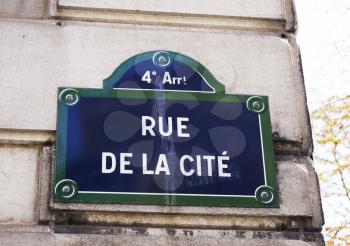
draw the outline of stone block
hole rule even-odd
[[[233,0],[221,0],[215,1],[205,0],[200,2],[193,0],[182,0],[174,1],[168,0],[162,1],[150,0],[146,2],[138,0],[126,2],[119,0],[90,1],[70,0],[51,0],[49,10],[49,15],[53,18],[59,18],[100,22],[108,22],[142,24],[164,26],[174,26],[201,27],[223,29],[255,30],[275,32],[281,33],[287,30],[292,30],[294,26],[294,18],[292,5],[290,4],[292,0],[277,0],[269,1],[265,0],[255,1]]]
[[[139,0],[130,1],[126,2],[122,0],[92,0],[88,1],[78,0],[58,0],[58,7],[65,8],[94,9],[103,9],[133,11],[144,11],[157,13],[162,12],[177,14],[189,14],[212,15],[232,16],[241,17],[261,18],[280,19],[285,19],[285,9],[284,0],[255,0],[251,1],[239,0],[219,0],[215,1],[207,0],[203,0],[199,2],[195,0],[179,0],[175,1],[169,0],[164,0],[160,2],[156,0],[148,0],[147,2]]]
[[[47,0],[24,0],[26,1],[20,0],[0,0],[0,15],[1,17],[20,18],[30,18],[39,19],[44,17],[46,13]]]
[[[271,34],[261,33],[232,32],[206,29],[172,28],[72,22],[64,22],[59,25],[54,21],[33,21],[29,22],[9,21],[1,21],[0,31],[8,34],[0,40],[0,65],[2,69],[0,80],[4,93],[0,100],[0,109],[3,115],[0,120],[0,128],[14,129],[55,130],[57,87],[70,87],[101,88],[103,79],[109,76],[114,69],[126,59],[138,53],[150,50],[171,50],[185,54],[199,61],[211,71],[218,80],[225,84],[227,93],[269,95],[273,131],[279,139],[295,144],[300,147],[297,151],[307,152],[311,144],[310,128],[306,106],[305,91],[299,70],[300,67],[296,59],[297,51],[294,43]]]
[[[1,185],[0,194],[1,199],[0,206],[0,224],[35,224],[35,212],[37,188],[37,160],[38,150],[36,147],[0,146],[0,187]]]
[[[297,163],[289,161],[281,161],[277,163],[278,177],[278,185],[279,189],[278,193],[280,204],[280,208],[246,208],[224,207],[169,206],[129,205],[107,204],[103,205],[89,204],[77,204],[51,203],[51,207],[55,212],[57,223],[65,223],[68,221],[72,221],[76,223],[99,224],[103,223],[115,225],[134,225],[143,226],[147,225],[160,226],[176,225],[178,227],[201,228],[235,228],[240,229],[245,228],[284,229],[297,229],[314,230],[321,229],[323,222],[323,217],[320,202],[320,198],[319,193],[313,191],[318,190],[316,183],[316,175],[310,161],[306,159],[301,163]],[[41,200],[43,201],[50,198],[44,196]]]
[[[28,228],[0,228],[0,245],[39,245],[67,246],[74,245],[137,245],[143,246],[148,245],[206,245],[210,246],[214,245],[237,245],[248,246],[252,245],[263,246],[278,246],[282,245],[289,246],[319,246],[324,245],[322,234],[315,232],[297,232],[287,231],[283,232],[263,231],[225,230],[199,230],[166,228],[122,227],[102,227],[80,226],[71,226],[63,225],[61,226],[54,226],[52,230],[45,226],[39,226]]]

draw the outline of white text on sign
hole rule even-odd
[[[162,84],[180,85],[182,84],[186,85],[187,80],[185,76],[179,77],[172,77],[169,72],[164,72],[164,74],[163,75],[159,75],[161,76]],[[148,83],[149,84],[153,82],[157,77],[157,72],[155,71],[146,71],[142,77],[141,80]]]
[[[231,173],[228,172],[228,163],[231,158],[227,155],[227,151],[223,151],[221,155],[217,156],[209,155],[198,155],[192,156],[187,154],[180,156],[178,165],[180,171],[183,176],[190,176],[194,175],[199,176],[213,176],[215,171],[219,177],[231,177]],[[188,117],[159,117],[156,119],[151,116],[141,116],[141,136],[156,136],[157,133],[164,137],[168,137],[174,134],[178,137],[189,138],[190,134],[188,131],[188,124],[190,120]],[[133,167],[132,163],[133,153],[120,153],[119,156],[111,152],[102,152],[102,173],[107,174],[116,172],[117,168],[117,156],[118,156],[119,166],[118,170],[120,174],[133,174]],[[147,153],[141,153],[142,163],[142,175],[158,175],[162,174],[167,175],[171,175],[169,165],[166,154],[160,154],[156,159],[156,163],[155,168],[150,169]],[[177,131],[174,131],[175,124]]]

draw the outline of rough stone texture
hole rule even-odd
[[[34,211],[36,202],[37,184],[37,162],[38,148],[33,147],[0,146],[0,182],[1,186],[0,193],[1,200],[0,205],[0,224],[33,224],[35,221],[35,213]]]
[[[69,221],[73,221],[76,223],[88,223],[97,224],[105,222],[109,224],[126,225],[138,225],[143,226],[147,225],[160,226],[175,225],[180,227],[224,228],[253,228],[278,229],[282,227],[293,229],[299,228],[309,230],[321,229],[323,222],[323,216],[321,210],[319,193],[313,191],[318,190],[316,175],[310,160],[306,158],[299,163],[291,161],[277,161],[278,180],[280,208],[246,208],[210,207],[171,206],[113,205],[71,204],[51,203],[51,208],[57,210],[56,214],[56,221],[61,223]],[[49,199],[46,193],[42,193],[41,202],[46,203]],[[44,182],[41,184],[45,187],[51,185]],[[49,164],[44,162],[40,164],[46,166]],[[65,212],[69,210],[76,212],[69,213]],[[44,172],[49,172],[46,168]]]
[[[233,0],[220,0],[216,1],[204,0],[199,2],[194,0],[179,0],[175,1],[169,0],[162,1],[152,0],[145,1],[139,0],[130,1],[114,0],[92,0],[88,1],[74,0],[51,0],[49,10],[49,14],[50,18],[58,18],[80,20],[85,20],[99,22],[108,22],[142,24],[164,26],[175,26],[198,27],[225,29],[270,31],[278,33],[281,33],[292,28],[294,23],[294,16],[289,14],[292,10],[291,5],[286,3],[293,0],[261,0],[257,1]]]
[[[56,119],[56,95],[58,86],[101,88],[103,80],[120,64],[129,57],[148,50],[167,49],[186,54],[201,62],[225,85],[228,93],[269,95],[273,131],[282,139],[302,144],[301,143],[310,138],[309,124],[305,105],[304,88],[300,78],[297,64],[292,61],[292,50],[287,40],[273,35],[252,33],[219,31],[204,29],[145,27],[90,23],[64,22],[57,26],[55,21],[28,22],[2,21],[0,25],[0,31],[8,34],[0,40],[0,65],[2,69],[0,81],[7,93],[1,97],[0,110],[4,116],[0,118],[0,128],[54,130]],[[306,151],[310,146],[304,145],[302,150]],[[11,50],[7,47],[17,47]],[[219,43],[220,49],[215,48]]]
[[[26,1],[20,0],[0,0],[0,17],[24,18],[36,18],[34,19],[42,18],[45,16],[46,12],[47,0],[24,0]]]
[[[40,151],[38,161],[39,178],[38,183],[39,183],[37,201],[37,216],[38,220],[42,223],[48,223],[51,218],[51,212],[49,209],[49,200],[52,190],[53,170],[51,167],[54,161],[52,157],[53,148],[49,146],[43,146]]]
[[[50,7],[50,18],[54,19],[73,20],[77,20],[93,22],[116,23],[122,23],[148,25],[182,27],[191,27],[213,29],[235,30],[256,31],[263,32],[284,33],[290,26],[288,20],[272,19],[259,18],[255,19],[245,18],[233,16],[227,17],[228,16],[210,15],[205,15],[201,16],[189,14],[182,14],[182,15],[164,12],[155,14],[152,12],[126,11],[113,9],[100,11],[93,11],[88,8],[61,8],[58,10],[54,7]]]
[[[7,144],[11,145],[15,144],[16,145],[31,146],[35,145],[36,146],[41,146],[45,144],[50,144],[54,142],[55,142],[55,135],[56,137],[55,131],[36,131],[20,130],[0,129],[0,144]]]
[[[83,0],[58,0],[58,7],[64,7],[89,8],[96,9],[96,8],[133,11],[166,12],[182,14],[187,13],[191,14],[212,15],[237,16],[241,17],[285,19],[285,9],[284,0],[253,0],[249,1],[243,0],[218,0],[214,1],[210,0],[202,0],[199,2],[196,0],[176,0],[178,1],[166,0],[161,1],[153,0],[144,1],[140,0],[127,1],[119,0],[91,0],[87,1]]]
[[[9,228],[0,228],[0,245],[29,245],[47,245],[112,245],[177,245],[229,245],[288,246],[314,246],[323,245],[323,238],[319,233],[285,232],[260,231],[208,230],[175,229],[171,228],[166,229],[150,228],[92,227],[80,226],[55,226],[52,230],[59,233],[54,233],[47,227],[43,227],[21,228],[17,227]]]
[[[297,20],[295,11],[295,7],[294,0],[284,0],[285,6],[286,25],[286,31],[294,34],[297,28]]]

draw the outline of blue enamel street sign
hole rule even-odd
[[[270,120],[268,109],[268,100],[266,96],[231,95],[225,94],[225,88],[200,64],[187,56],[167,51],[155,51],[140,54],[129,59],[119,66],[110,77],[105,80],[103,89],[68,88],[59,88],[58,97],[57,140],[57,152],[55,169],[54,202],[63,202],[180,205],[263,207],[278,207],[276,196],[276,180]]]

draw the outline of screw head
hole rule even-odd
[[[70,88],[68,88],[63,90],[62,90],[59,95],[59,99],[63,104],[67,106],[72,106],[79,102],[80,96],[80,94],[78,90]]]
[[[261,193],[261,197],[264,199],[267,199],[269,196],[268,192],[265,191]]]
[[[275,200],[274,189],[268,186],[261,186],[257,188],[255,192],[255,199],[261,203],[264,204],[271,204]]]
[[[264,111],[266,106],[265,105],[263,98],[258,96],[253,96],[249,98],[246,103],[248,110],[253,111],[251,112],[259,113],[259,114],[263,112]]]
[[[72,180],[68,179],[63,179],[56,183],[54,191],[56,199],[57,198],[66,200],[74,198],[77,194],[78,192],[78,188],[76,182]]]
[[[153,60],[153,64],[157,66],[164,67],[168,66],[171,62],[171,58],[169,53],[165,51],[159,51],[155,53],[154,54],[152,60]]]
[[[160,56],[158,59],[159,64],[161,65],[165,65],[167,63],[167,59],[163,56]]]
[[[65,193],[69,193],[71,190],[69,186],[65,186],[62,188],[62,192]]]
[[[65,99],[66,101],[71,103],[71,101],[72,103],[75,99],[73,94],[67,94],[65,97]]]
[[[252,108],[259,110],[257,109],[261,108],[261,106],[262,106],[260,102],[256,101],[255,101],[252,106],[254,107]]]

